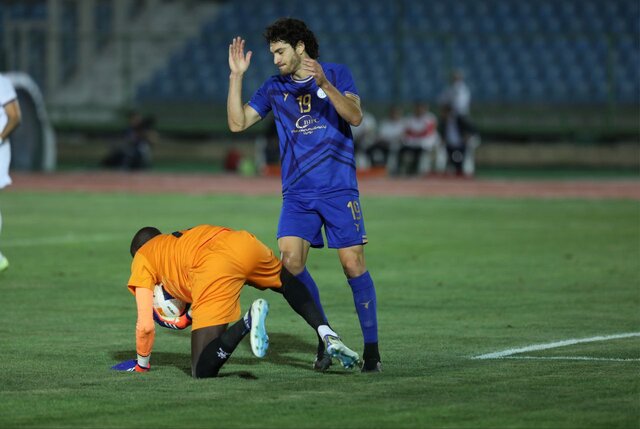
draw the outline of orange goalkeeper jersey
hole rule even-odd
[[[197,254],[201,247],[211,240],[217,235],[230,229],[224,227],[208,225],[201,225],[193,228],[157,236],[146,243],[136,252],[131,265],[131,274],[128,284],[130,291],[135,294],[134,288],[140,287],[152,290],[156,284],[163,283],[165,290],[176,298],[188,303],[192,303],[190,272]]]
[[[245,283],[262,288],[281,288],[280,273],[282,264],[270,249],[250,233],[217,226],[202,225],[190,229],[156,236],[143,245],[135,254],[132,264],[128,288],[136,297],[138,312],[136,331],[136,340],[138,354],[145,356],[150,353],[154,340],[153,303],[153,289],[156,284],[163,283],[165,290],[173,296],[192,305],[193,330],[228,323],[240,318],[240,292]]]

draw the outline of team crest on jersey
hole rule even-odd
[[[327,97],[326,93],[320,88],[317,91],[317,96],[321,99],[323,99]]]

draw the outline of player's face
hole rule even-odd
[[[278,68],[281,75],[294,74],[300,67],[302,61],[300,55],[298,55],[293,47],[289,43],[279,41],[270,43],[270,51],[273,55],[274,59],[274,63]]]

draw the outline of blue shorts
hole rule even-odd
[[[323,226],[326,234],[328,247],[337,249],[366,244],[367,240],[359,198],[352,194],[324,199],[298,199],[287,196],[283,201],[278,227],[277,238],[289,236],[299,237],[311,243],[311,247],[318,248],[325,246],[321,230]]]

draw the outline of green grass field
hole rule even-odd
[[[292,312],[279,294],[246,288],[242,301],[245,309],[255,297],[265,297],[272,306],[267,324],[272,344],[265,359],[254,358],[245,339],[216,379],[194,380],[189,377],[189,333],[158,329],[150,374],[116,373],[109,366],[134,356],[135,302],[125,288],[131,257],[127,254],[131,235],[142,225],[155,225],[167,232],[205,222],[250,230],[274,249],[280,201],[277,196],[259,197],[6,192],[1,195],[3,226],[0,247],[10,260],[10,269],[0,275],[4,315],[0,331],[0,427],[167,428],[327,428],[640,428],[640,337],[607,338],[614,335],[640,332],[640,204],[636,201],[589,200],[400,198],[363,196],[362,200],[370,243],[366,248],[367,262],[377,287],[383,373],[374,375],[346,371],[335,366],[325,375],[312,372],[315,334]],[[344,279],[334,250],[312,250],[308,266],[320,287],[327,314],[347,344],[362,352],[361,335],[349,288]],[[471,359],[475,356],[534,345],[596,337],[605,339],[509,355],[502,359]]]

